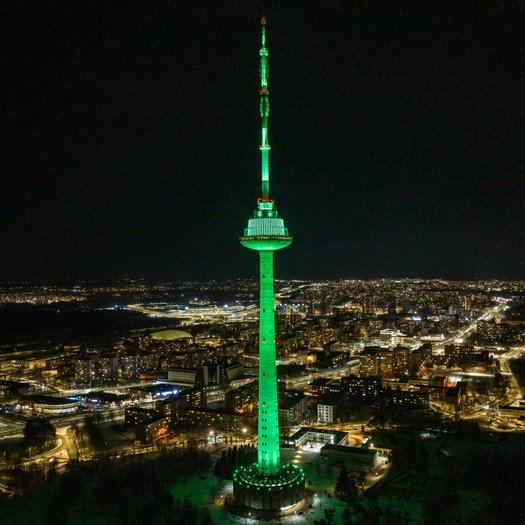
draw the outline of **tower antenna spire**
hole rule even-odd
[[[261,19],[261,35],[260,62],[260,103],[261,125],[261,143],[259,147],[261,151],[261,163],[262,201],[267,203],[270,199],[269,194],[269,151],[271,148],[268,141],[268,122],[270,110],[269,101],[268,79],[269,75],[268,58],[268,50],[266,46],[266,26],[267,20],[264,15]]]

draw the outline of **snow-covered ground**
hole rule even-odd
[[[332,495],[337,477],[339,473],[339,468],[321,460],[319,453],[314,447],[313,449],[299,450],[281,449],[281,461],[293,463],[304,468],[306,475],[307,501],[313,508],[307,508],[303,511],[266,522],[270,524],[278,523],[287,524],[311,524],[316,520],[325,518],[325,510],[334,510],[334,517],[333,522],[337,524],[342,523],[341,515],[346,507],[345,503]],[[233,491],[232,482],[225,482],[220,487],[220,482],[213,474],[208,474],[203,480],[198,476],[191,477],[183,483],[173,486],[172,493],[175,498],[182,499],[189,496],[192,502],[198,506],[207,506],[216,524],[220,525],[235,524],[249,524],[254,525],[261,522],[247,516],[243,517],[233,515],[224,508],[224,499]]]

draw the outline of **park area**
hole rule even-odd
[[[347,497],[336,496],[338,480],[344,465],[330,460],[325,460],[315,451],[282,449],[283,460],[303,466],[306,473],[307,503],[297,513],[272,519],[268,524],[391,525],[485,525],[497,523],[519,524],[521,514],[517,509],[524,480],[525,464],[525,439],[522,435],[481,433],[441,434],[426,440],[417,435],[384,431],[374,437],[374,441],[393,449],[393,465],[381,481],[368,489]],[[209,446],[205,449],[161,451],[151,454],[133,455],[87,462],[72,462],[64,475],[58,476],[35,492],[0,504],[0,523],[15,525],[116,525],[122,524],[201,525],[255,524],[261,522],[248,514],[235,517],[225,509],[224,500],[232,491],[231,481],[214,475],[214,468],[225,448]]]

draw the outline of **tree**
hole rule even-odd
[[[215,476],[219,477],[220,478],[224,478],[225,476],[225,470],[227,461],[226,452],[227,451],[223,451],[221,457],[218,458],[215,465],[214,472]]]
[[[103,449],[104,445],[104,441],[102,433],[99,424],[96,424],[96,421],[90,416],[86,416],[84,423],[84,430],[87,435],[90,445],[94,450],[99,450]],[[101,415],[97,413],[98,417]]]
[[[49,504],[46,525],[66,525],[71,510],[81,495],[89,480],[88,477],[84,471],[75,466],[68,472],[67,472],[60,478],[52,495]]]
[[[384,514],[384,524],[387,525],[402,525],[403,521],[401,517],[398,515],[392,513],[392,512],[388,512]]]
[[[356,484],[353,478],[344,466],[341,470],[335,485],[335,492],[337,496],[347,499],[353,498],[357,496],[358,492]]]
[[[381,520],[377,512],[373,510],[369,509],[367,510],[366,510],[362,517],[363,523],[363,524],[370,525],[381,525]]]
[[[56,439],[56,428],[51,424],[47,418],[43,417],[34,417],[26,422],[23,432],[24,436],[23,441],[23,446],[27,449],[33,447],[38,451],[50,448],[55,445]]]
[[[342,515],[342,519],[344,524],[351,524],[353,520],[353,513],[350,507],[346,507],[343,512]]]
[[[181,520],[182,523],[191,524],[197,523],[197,519],[199,512],[196,506],[190,501],[189,497],[186,497],[181,506],[180,511],[179,518],[183,518]]]
[[[366,482],[367,473],[366,469],[362,468],[359,472],[358,477],[359,481],[359,485],[360,485],[363,490]]]
[[[425,524],[437,525],[445,522],[447,511],[457,502],[457,494],[455,490],[451,489],[448,485],[444,484],[443,486],[437,487],[433,490],[431,495],[424,499],[423,504],[423,509]]]
[[[214,469],[214,474],[218,477],[226,479],[232,479],[233,473],[236,467],[252,464],[257,461],[257,449],[252,445],[247,446],[243,445],[239,447],[228,448],[228,451],[223,451],[221,457],[217,459]]]
[[[199,525],[214,525],[214,522],[207,507],[202,507],[199,513]]]

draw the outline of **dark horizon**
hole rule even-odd
[[[435,5],[369,3],[353,7],[339,1],[319,10],[314,3],[248,2],[235,1],[225,4],[122,6],[113,3],[42,5],[16,4],[1,7],[7,31],[5,180],[2,195],[0,281],[63,282],[133,279],[163,281],[255,278],[258,258],[241,247],[238,240],[259,194],[258,48],[260,14],[267,15],[270,74],[270,190],[295,242],[275,259],[275,278],[303,279],[436,278],[456,280],[525,279],[525,134],[525,107],[522,102],[525,8],[522,3]]]

